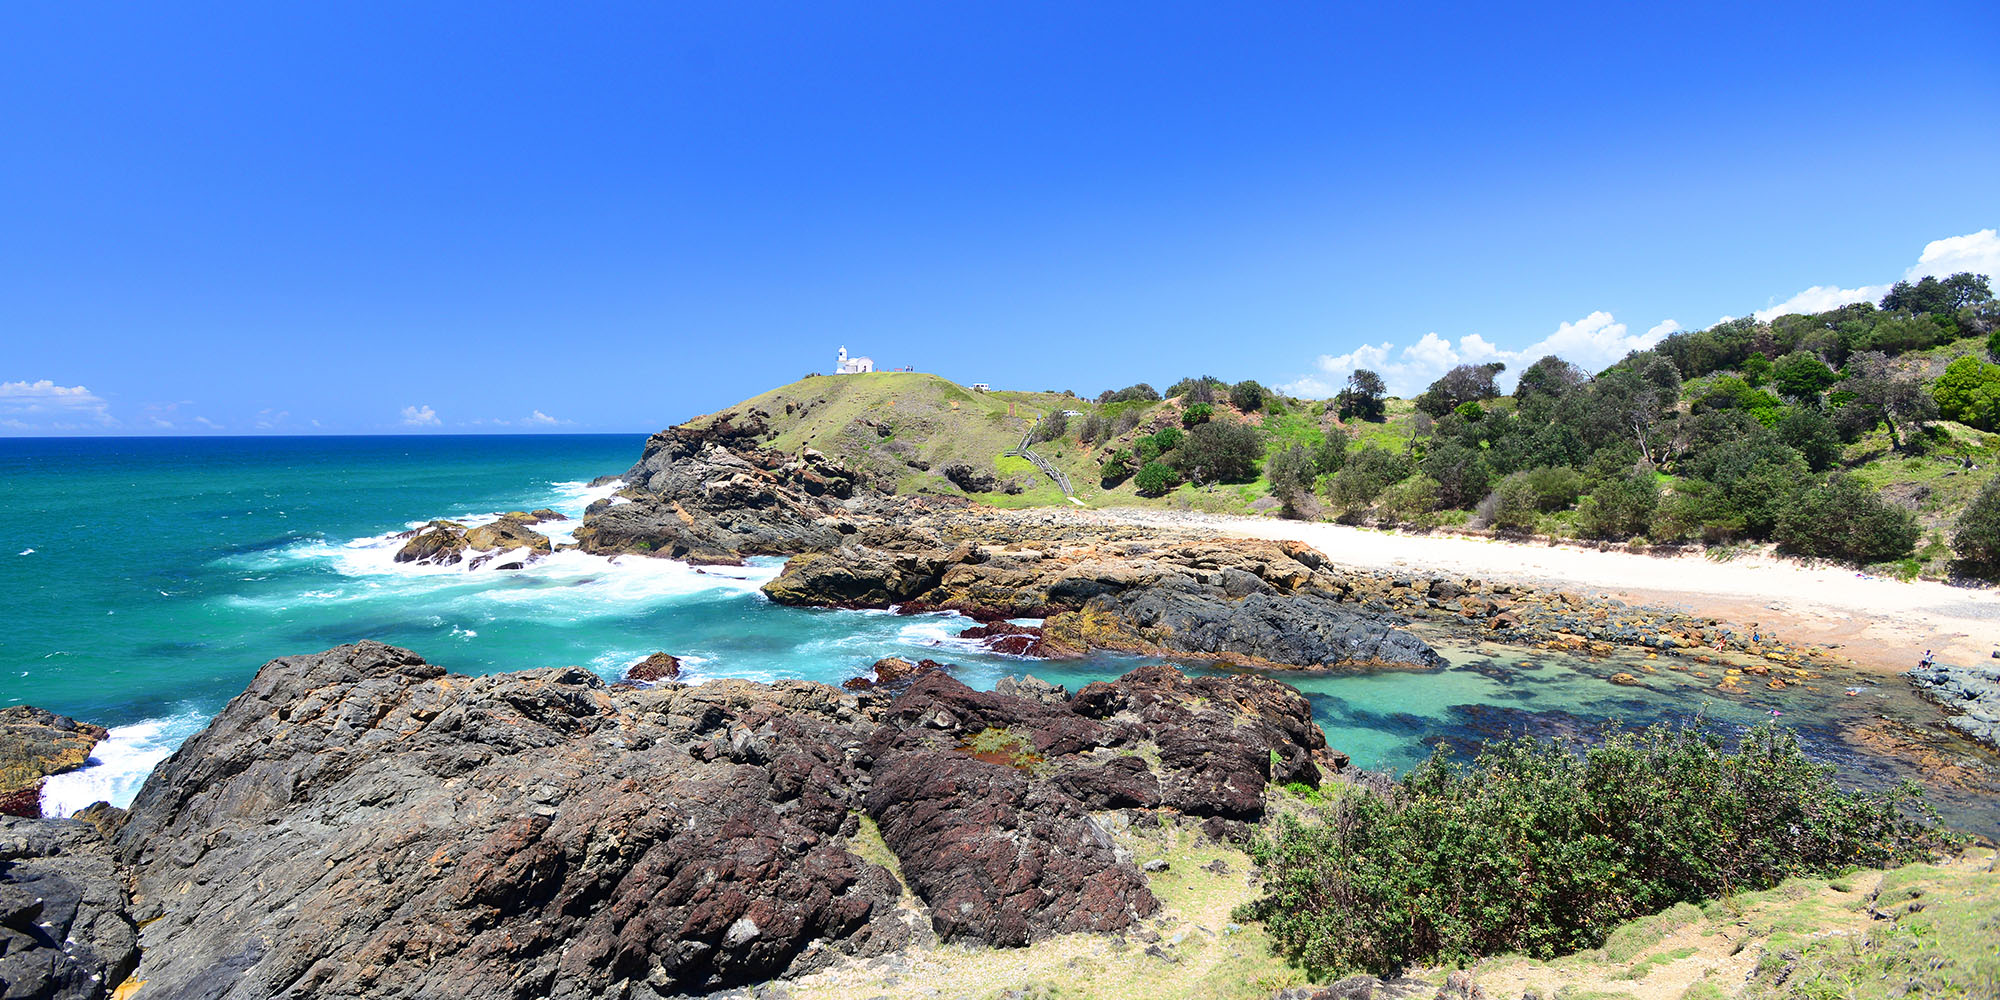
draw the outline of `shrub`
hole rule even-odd
[[[2000,429],[2000,364],[1983,363],[1971,355],[1965,355],[1953,361],[1933,385],[1932,394],[1942,417],[1983,430]]]
[[[1100,405],[1134,400],[1157,402],[1162,398],[1160,393],[1148,384],[1142,382],[1116,391],[1107,390],[1096,399]]]
[[[1058,410],[1044,416],[1031,433],[1031,442],[1037,443],[1056,440],[1064,436],[1068,427],[1068,418],[1065,412]]]
[[[1227,391],[1227,384],[1213,376],[1202,376],[1182,379],[1172,385],[1164,394],[1168,397],[1181,397],[1185,404],[1211,403],[1215,401],[1217,388]]]
[[[1111,432],[1113,437],[1124,434],[1136,428],[1143,418],[1139,407],[1121,409],[1113,419]]]
[[[1329,475],[1338,472],[1344,466],[1349,439],[1344,429],[1334,428],[1327,431],[1319,444],[1314,447],[1313,455],[1318,474]]]
[[[1181,480],[1179,473],[1170,466],[1156,461],[1145,464],[1134,477],[1137,491],[1143,495],[1159,496],[1178,486]]]
[[[1990,580],[2000,580],[2000,474],[1988,479],[1975,499],[1954,523],[1953,549],[1966,571]]]
[[[1480,504],[1477,510],[1478,518],[1492,527],[1504,531],[1531,533],[1535,530],[1540,510],[1537,493],[1526,472],[1516,472],[1503,479],[1498,485]]]
[[[1901,559],[1910,553],[1921,533],[1912,513],[1883,501],[1875,492],[1856,478],[1835,474],[1823,484],[1797,493],[1779,515],[1774,535],[1785,550],[1799,555],[1842,559],[1863,564]]]
[[[1770,377],[1771,384],[1783,395],[1795,399],[1812,398],[1837,381],[1840,377],[1815,355],[1804,351],[1797,351],[1782,356],[1774,362]]]
[[[1537,508],[1544,512],[1564,510],[1575,504],[1585,489],[1585,483],[1581,474],[1574,469],[1563,466],[1542,466],[1521,473],[1533,491]]]
[[[1169,426],[1154,433],[1150,438],[1160,454],[1172,451],[1180,446],[1186,437],[1185,432],[1179,428]]]
[[[1337,413],[1340,420],[1358,419],[1379,423],[1386,421],[1386,385],[1377,373],[1366,369],[1358,369],[1349,375],[1344,388],[1336,395]]]
[[[1256,429],[1241,421],[1229,419],[1200,424],[1192,430],[1177,451],[1175,464],[1194,482],[1243,482],[1255,479],[1263,450],[1262,439]]]
[[[1184,428],[1189,429],[1208,422],[1213,418],[1214,412],[1213,406],[1207,403],[1197,403],[1187,407],[1181,414],[1181,423]]]
[[[1448,439],[1432,445],[1421,464],[1422,471],[1439,483],[1441,502],[1448,508],[1469,507],[1486,493],[1491,479],[1491,472],[1480,450],[1466,445],[1455,439]]]
[[[1314,495],[1314,487],[1320,474],[1310,449],[1303,445],[1294,445],[1271,455],[1266,466],[1266,474],[1272,494],[1282,502],[1284,511],[1289,517],[1310,516],[1316,512],[1317,505]]]
[[[1778,440],[1798,451],[1812,473],[1822,472],[1832,467],[1841,458],[1841,444],[1838,432],[1826,414],[1815,405],[1793,406],[1785,410],[1775,426]]]
[[[1762,386],[1769,377],[1772,367],[1772,361],[1761,352],[1755,352],[1745,359],[1742,365],[1743,376],[1748,385],[1755,387]]]
[[[1387,486],[1408,476],[1410,471],[1408,460],[1380,448],[1368,447],[1349,453],[1342,469],[1327,482],[1328,499],[1345,514],[1355,515],[1371,506]]]
[[[1613,540],[1623,540],[1642,535],[1648,527],[1659,499],[1658,485],[1651,471],[1641,470],[1621,479],[1603,482],[1588,496],[1582,498],[1577,507],[1576,524],[1578,531],[1586,537]]]
[[[1131,454],[1122,448],[1111,454],[1100,466],[1100,484],[1106,488],[1113,488],[1133,476],[1135,468]]]
[[[1442,748],[1385,795],[1364,792],[1338,797],[1310,823],[1287,813],[1251,846],[1266,884],[1263,896],[1238,910],[1237,918],[1263,920],[1277,948],[1318,977],[1361,971],[1387,976],[1416,964],[1463,964],[1483,956],[1514,951],[1543,959],[1601,945],[1615,925],[1641,915],[1731,892],[1767,888],[1792,875],[1833,876],[1857,866],[1886,867],[1934,857],[1952,845],[1913,783],[1887,793],[1842,792],[1829,766],[1811,762],[1791,733],[1767,723],[1747,732],[1733,753],[1700,721],[1612,735],[1578,755],[1561,742],[1527,738],[1487,744],[1469,768],[1453,764]]]
[[[1231,387],[1229,395],[1231,405],[1246,414],[1263,409],[1268,393],[1261,384],[1253,380],[1244,380]]]
[[[1102,443],[1111,438],[1112,422],[1101,414],[1091,413],[1080,422],[1078,433],[1079,440],[1094,445]]]

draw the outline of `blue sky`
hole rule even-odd
[[[1941,262],[2000,270],[1999,8],[1992,4],[1516,6],[1067,4],[126,5],[63,3],[0,6],[0,434],[650,430],[830,366],[837,346],[964,381],[1080,391],[1206,373],[1315,391],[1367,361],[1409,391],[1453,358],[1522,357],[1551,345],[1593,366],[1662,330],[1777,306],[1808,289],[1836,301]]]

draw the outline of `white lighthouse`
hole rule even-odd
[[[874,371],[874,363],[870,357],[850,357],[846,348],[841,345],[837,357],[836,374],[852,374],[869,373]]]

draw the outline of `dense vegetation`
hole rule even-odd
[[[1180,379],[1162,395],[1144,383],[1102,394],[1077,437],[1100,451],[1100,483],[1109,490],[1131,481],[1144,498],[1260,481],[1288,515],[1429,529],[1444,524],[1625,543],[1773,543],[1790,554],[1896,566],[1899,573],[1949,564],[1958,571],[1996,575],[1996,518],[1970,509],[1977,486],[1961,478],[1934,499],[1932,480],[1992,475],[1977,468],[2000,454],[1985,432],[2000,430],[2000,365],[1979,356],[2000,349],[2000,308],[1985,277],[1964,274],[1897,284],[1879,304],[1859,303],[1819,314],[1733,320],[1673,336],[1594,375],[1551,355],[1522,371],[1511,394],[1500,392],[1503,364],[1458,365],[1406,404],[1391,398],[1377,373],[1356,370],[1333,400],[1294,401],[1255,382],[1228,383],[1209,375]],[[1930,542],[1915,512],[1928,501],[1932,511]]]
[[[1890,866],[1928,858],[1951,845],[1913,787],[1886,794],[1843,793],[1831,779],[1831,768],[1810,762],[1791,733],[1768,724],[1749,731],[1733,752],[1699,723],[1616,734],[1578,754],[1559,742],[1529,738],[1489,744],[1470,767],[1457,766],[1440,751],[1384,795],[1349,787],[1306,820],[1286,815],[1252,848],[1266,881],[1265,894],[1239,914],[1263,922],[1279,948],[1315,974],[1361,971],[1391,975],[1413,964],[1456,963],[1511,951],[1543,958],[1598,946],[1618,923],[1680,903],[1770,886],[1795,875],[1831,876],[1859,866]]]

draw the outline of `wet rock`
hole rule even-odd
[[[624,678],[634,682],[650,684],[678,678],[681,670],[681,662],[679,658],[663,652],[656,652],[628,668]]]
[[[1255,665],[1274,665],[1300,668],[1373,667],[1427,670],[1443,668],[1447,662],[1426,643],[1383,620],[1314,596],[1255,593],[1235,601],[1208,593],[1161,587],[1094,600],[1083,612],[1051,619],[1045,628],[1059,640],[1100,648],[1166,655],[1180,653]]]
[[[84,766],[96,744],[108,736],[106,729],[30,706],[19,705],[0,708],[0,814],[33,818],[40,815],[40,787],[45,777]]]
[[[465,528],[461,523],[445,520],[433,520],[424,526],[395,536],[407,540],[393,557],[395,562],[404,563],[409,562],[438,565],[455,565],[463,560],[467,544]]]
[[[1930,666],[1913,669],[1906,674],[1921,695],[1945,708],[1949,714],[1947,724],[1972,739],[1993,747],[2000,747],[2000,668],[1936,663]]]

